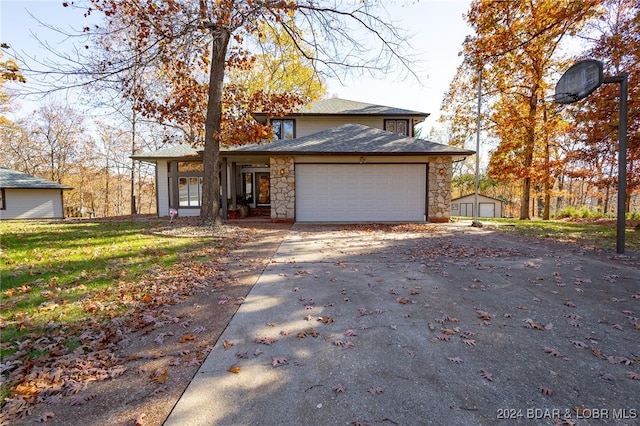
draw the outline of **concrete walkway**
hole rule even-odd
[[[341,226],[295,225],[173,410],[164,425],[322,425],[375,424],[388,425],[569,424],[640,424],[640,270],[612,252],[597,258],[562,246],[520,241],[485,228],[451,225],[379,225]]]

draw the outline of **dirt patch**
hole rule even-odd
[[[119,334],[112,337],[118,348],[107,355],[113,360],[113,365],[105,371],[113,377],[88,382],[63,394],[40,393],[37,403],[22,408],[19,419],[7,416],[7,410],[21,408],[7,403],[0,425],[25,425],[40,421],[52,425],[159,425],[163,423],[246,296],[274,254],[291,225],[287,224],[275,224],[268,221],[239,221],[228,224],[224,233],[217,229],[203,229],[193,220],[182,219],[179,223],[150,231],[173,237],[200,236],[217,232],[220,238],[236,238],[238,242],[234,249],[212,262],[182,271],[194,285],[189,292],[181,288],[179,294],[171,294],[171,283],[165,283],[167,298],[157,297],[148,303],[149,309],[132,318],[114,318],[113,323],[118,325]],[[92,369],[91,364],[76,368]]]

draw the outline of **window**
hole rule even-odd
[[[291,139],[295,138],[295,120],[289,119],[272,119],[271,122],[273,128],[274,134],[274,140],[283,139]]]
[[[201,205],[201,193],[203,177],[178,177],[179,206],[182,207],[196,207]]]
[[[204,171],[204,167],[202,162],[199,162],[192,161],[188,162],[178,162],[178,172],[202,172]]]
[[[411,136],[410,132],[409,121],[408,119],[388,119],[384,121],[384,127],[386,131],[400,134],[408,136]]]
[[[5,200],[5,192],[4,188],[1,188],[0,191],[0,210],[4,210],[6,209]]]
[[[202,202],[203,168],[203,163],[198,161],[190,161],[188,162],[172,162],[168,164],[169,176],[168,175],[169,185],[169,205],[174,208],[200,207]]]

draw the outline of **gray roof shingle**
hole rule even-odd
[[[285,140],[277,140],[270,143],[248,145],[232,147],[224,151],[224,154],[232,155],[236,153],[304,155],[305,154],[373,154],[384,155],[388,154],[403,155],[449,155],[464,156],[471,155],[475,152],[425,140],[405,136],[358,124],[346,124],[341,126],[322,131],[314,134],[298,138]]]
[[[199,150],[193,147],[189,144],[179,144],[179,145],[158,150],[152,152],[133,155],[129,157],[136,160],[151,161],[155,161],[159,159],[163,159],[193,157],[196,159],[200,157]]]
[[[361,116],[407,116],[418,117],[423,119],[430,115],[429,113],[373,104],[337,98],[331,98],[329,99],[324,99],[313,102],[307,105],[300,106],[297,110],[287,115],[288,116],[315,115],[329,116],[336,115]],[[257,119],[264,118],[267,112],[257,112],[253,114]]]
[[[65,190],[72,189],[72,187],[36,177],[25,173],[2,167],[0,167],[0,188],[21,189],[61,189]]]

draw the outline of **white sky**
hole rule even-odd
[[[415,67],[421,82],[409,77],[403,81],[398,81],[400,76],[390,76],[383,81],[359,77],[345,80],[343,85],[336,81],[327,82],[329,95],[335,94],[341,98],[420,111],[432,114],[425,123],[425,127],[430,127],[436,123],[442,99],[462,59],[458,55],[465,36],[471,33],[462,16],[469,8],[470,0],[427,0],[385,1],[385,5],[393,17],[394,24],[412,35],[411,42],[412,48],[420,61]],[[30,16],[29,12],[40,20],[62,28],[80,28],[84,23],[78,13],[62,7],[62,0],[0,0],[0,41],[10,44],[13,49],[38,56],[37,47],[33,34],[55,45],[66,41],[57,39]],[[23,102],[23,113],[35,108],[34,104]]]

